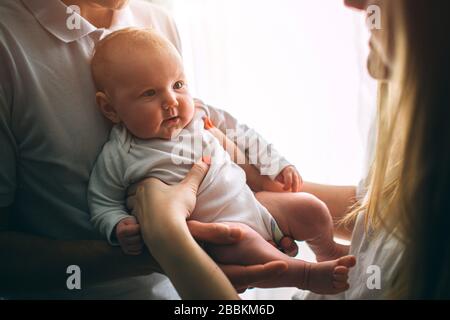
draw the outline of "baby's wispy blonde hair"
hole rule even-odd
[[[93,80],[98,91],[104,91],[105,83],[113,77],[113,72],[111,69],[111,64],[114,63],[113,58],[114,53],[119,49],[128,51],[127,57],[131,59],[134,51],[138,48],[146,47],[158,51],[162,51],[167,50],[173,52],[178,52],[171,42],[154,30],[149,28],[140,28],[130,27],[113,32],[98,42],[95,47],[92,55],[91,64],[91,69]]]

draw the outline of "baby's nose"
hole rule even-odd
[[[169,108],[174,108],[178,106],[178,102],[175,95],[172,93],[168,93],[165,98],[165,100],[162,105],[163,109],[166,110],[171,109]]]
[[[163,110],[167,111],[172,110],[178,107],[178,101],[177,103],[176,99],[174,103],[164,103],[162,106]]]

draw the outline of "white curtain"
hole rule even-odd
[[[375,82],[367,76],[365,60],[367,55],[368,33],[364,25],[364,16],[344,7],[342,0],[170,0],[158,0],[160,4],[167,5],[174,16],[181,34],[185,64],[190,80],[191,88],[195,95],[211,105],[225,109],[241,121],[256,129],[296,166],[305,180],[333,184],[357,184],[365,172],[365,153],[367,134],[373,116],[375,96]],[[273,290],[251,290],[242,297],[254,299],[289,299],[292,292],[289,288]],[[305,246],[301,246],[300,258],[311,260],[315,258]]]

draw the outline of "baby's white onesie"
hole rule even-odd
[[[242,149],[254,160],[253,164],[263,173],[274,179],[289,163],[282,157],[256,132],[244,125],[240,125],[230,114],[196,101],[196,111],[193,119],[181,132],[177,137],[171,140],[155,139],[142,140],[134,136],[122,125],[113,126],[109,140],[98,157],[89,182],[88,195],[92,223],[113,245],[117,245],[113,232],[116,225],[119,221],[129,216],[125,201],[128,187],[146,177],[155,177],[168,184],[177,184],[187,175],[193,164],[203,156],[211,156],[211,164],[208,172],[199,188],[195,210],[190,218],[203,222],[238,222],[246,224],[263,236],[267,240],[279,241],[280,231],[275,221],[266,208],[259,203],[246,183],[245,173],[238,165],[234,163],[219,142],[208,130],[204,129],[203,117],[208,116],[216,127],[226,134],[228,129],[235,130],[233,138],[241,148],[242,141],[248,141]]]

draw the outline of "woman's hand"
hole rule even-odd
[[[130,188],[127,205],[139,219],[147,219],[143,217],[142,204],[137,204],[139,200],[147,204],[152,203],[153,207],[152,211],[160,211],[156,214],[168,216],[173,213],[180,214],[179,217],[185,219],[189,217],[195,207],[196,193],[201,182],[208,169],[208,165],[200,163],[194,166],[190,174],[180,185],[169,186],[156,179],[147,179],[140,184]],[[287,264],[282,261],[274,261],[263,265],[244,266],[236,265],[220,265],[221,269],[227,276],[237,291],[242,292],[249,287],[255,286],[260,282],[277,277],[287,269]],[[193,237],[198,241],[224,245],[236,243],[242,239],[242,230],[238,228],[219,223],[204,223],[192,220],[186,223]],[[296,253],[292,246],[293,242],[287,240],[282,242],[283,248],[286,252]],[[141,196],[145,193],[150,200],[140,199],[136,192],[141,187]]]
[[[199,160],[193,167],[182,182],[176,185],[169,186],[154,178],[147,179],[139,184],[127,201],[140,225],[144,241],[153,257],[157,260],[164,272],[170,279],[180,295],[182,299],[239,299],[236,291],[216,263],[205,253],[192,236],[186,224],[186,219],[189,218],[195,207],[198,189],[209,168],[207,163]]]
[[[130,187],[128,192],[127,205],[128,207],[136,217],[141,225],[146,221],[148,215],[143,215],[144,209],[150,209],[151,215],[164,218],[179,219],[187,220],[192,213],[195,207],[197,196],[197,192],[200,185],[209,168],[209,159],[205,158],[201,161],[197,162],[192,168],[183,181],[176,185],[168,185],[155,178],[146,179],[137,184]],[[168,217],[168,212],[172,215]]]
[[[287,263],[281,260],[267,263],[263,265],[251,265],[247,266],[239,265],[223,265],[219,264],[219,266],[239,293],[243,292],[247,289],[253,287],[258,287],[259,283],[272,280],[278,277],[287,270]],[[239,242],[242,238],[242,230],[238,227],[234,227],[220,223],[204,223],[192,220],[187,222],[190,232],[197,241],[221,245],[230,245]],[[281,249],[287,254],[294,257],[298,251],[298,247],[292,239],[285,237],[280,242]],[[274,246],[276,245],[272,242]]]

